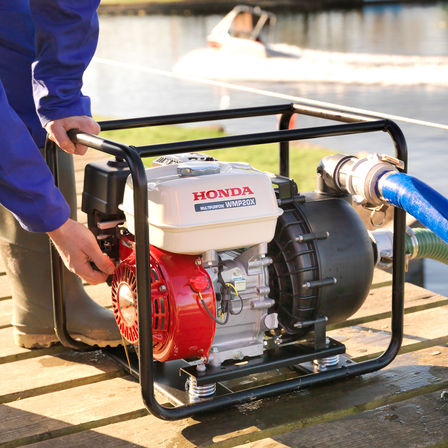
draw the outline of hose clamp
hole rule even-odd
[[[401,171],[405,170],[405,165],[404,161],[386,154],[380,154],[379,156],[378,154],[379,161],[380,160],[384,162],[389,163],[393,165]]]
[[[418,240],[412,228],[408,226],[406,228],[406,233],[409,237],[411,241],[413,249],[413,251],[409,258],[411,260],[416,258],[418,254],[419,245]]]

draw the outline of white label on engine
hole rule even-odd
[[[251,198],[239,199],[222,201],[212,202],[207,203],[195,204],[195,212],[211,211],[223,209],[242,207],[251,206],[256,206],[256,201],[255,196]]]
[[[234,280],[234,286],[237,292],[246,290],[246,280],[240,279],[242,280]]]

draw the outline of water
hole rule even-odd
[[[370,6],[361,10],[279,15],[273,41],[280,42],[307,52],[318,61],[309,67],[310,72],[295,81],[291,77],[282,83],[268,80],[238,81],[238,84],[299,96],[430,121],[447,123],[446,108],[448,101],[448,76],[443,76],[448,66],[448,9],[442,4],[427,6],[403,5]],[[85,76],[85,90],[93,99],[95,113],[107,116],[125,117],[187,112],[219,108],[224,102],[231,107],[238,107],[280,103],[285,101],[188,81],[183,81],[147,71],[148,68],[170,71],[181,58],[191,51],[205,46],[206,36],[221,16],[201,16],[101,17],[101,32],[97,56],[127,64],[124,68],[93,61]],[[448,131],[400,123],[407,140],[409,151],[409,170],[448,197],[448,180],[446,173],[448,166]],[[323,139],[315,142],[342,152],[353,153],[360,151],[394,152],[387,135],[370,135]],[[448,296],[447,267],[433,262],[427,262],[426,287]],[[255,120],[251,119],[224,123],[226,130],[235,133],[273,129],[276,119],[268,117]],[[383,79],[369,80],[364,76],[358,76],[358,82],[346,82],[360,64],[375,66],[387,64],[388,70]],[[337,51],[336,66],[348,58],[350,62],[334,72],[331,82],[314,81],[322,78],[322,72],[334,57]],[[315,119],[301,118],[298,126],[318,124]],[[363,54],[354,65],[347,53]],[[417,64],[403,76],[403,65]],[[399,55],[400,58],[384,59],[383,55]],[[271,66],[262,70],[276,70]],[[216,65],[211,61],[207,61],[209,66]],[[202,71],[208,70],[206,62]]]

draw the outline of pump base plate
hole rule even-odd
[[[195,366],[184,360],[178,360],[161,363],[154,360],[154,386],[156,390],[165,396],[175,406],[191,403],[189,395],[185,388],[185,383],[189,376],[195,377],[199,386],[212,383],[217,383],[216,393],[211,398],[233,392],[233,388],[240,389],[244,381],[235,386],[235,379],[245,377],[256,373],[272,371],[272,383],[278,379],[278,369],[288,367],[296,370],[296,376],[303,374],[309,374],[311,370],[309,367],[311,360],[345,354],[345,346],[337,341],[331,339],[328,347],[322,350],[314,350],[313,346],[302,344],[290,344],[265,351],[263,356],[251,359],[246,359],[236,363],[224,364],[218,367],[208,366],[206,372],[198,372]],[[134,377],[139,378],[138,355],[133,347],[128,347],[129,364],[123,347],[105,349],[107,353],[124,368],[130,372]],[[231,388],[222,382],[229,382],[233,384]],[[346,365],[345,361],[340,366]]]

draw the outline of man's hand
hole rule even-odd
[[[70,154],[84,155],[87,151],[88,147],[78,144],[73,144],[66,132],[72,129],[77,129],[84,132],[96,135],[101,131],[100,127],[90,116],[73,116],[71,117],[63,118],[48,122],[45,126],[45,129],[49,136],[50,140],[54,141],[61,149]]]
[[[106,254],[102,253],[93,234],[83,225],[69,218],[62,226],[48,234],[59,253],[66,267],[71,271],[75,273],[90,284],[96,284],[105,282],[108,276],[114,273],[114,264]],[[94,270],[90,263],[92,261],[100,271]]]

